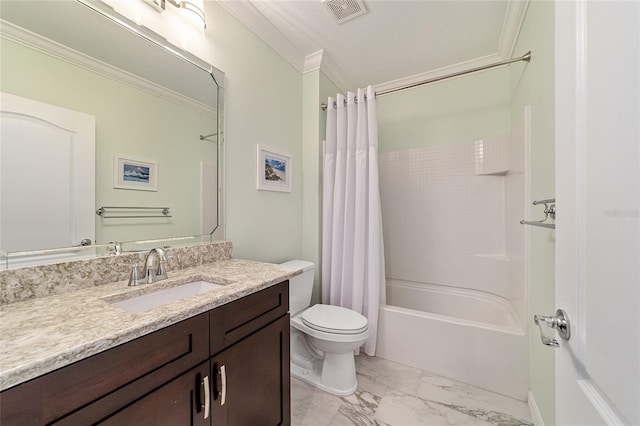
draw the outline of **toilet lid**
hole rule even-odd
[[[368,330],[368,321],[366,317],[352,310],[342,307],[330,305],[317,304],[306,310],[302,313],[301,317],[304,324],[314,329],[330,333],[339,334],[357,334]]]

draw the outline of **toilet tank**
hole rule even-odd
[[[289,279],[289,299],[290,307],[289,307],[291,316],[310,306],[313,287],[315,266],[314,263],[301,260],[293,260],[280,264],[282,267],[294,270],[302,269],[303,273]]]

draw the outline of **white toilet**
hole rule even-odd
[[[279,265],[291,269],[302,269],[304,273],[290,279],[289,292],[291,323],[291,375],[332,394],[343,396],[353,394],[357,388],[354,353],[366,340],[369,334],[367,318],[356,312],[346,308],[336,306],[319,304],[310,307],[314,276],[315,264],[306,261],[294,260]]]

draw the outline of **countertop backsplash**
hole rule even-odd
[[[0,271],[0,305],[8,304],[36,298],[60,294],[85,288],[98,286],[128,279],[132,268],[131,264],[137,261],[141,272],[148,252],[137,252],[111,256],[99,257],[94,259],[73,261],[8,270]],[[170,277],[172,271],[208,264],[217,261],[232,258],[233,247],[231,241],[218,241],[210,244],[164,249],[167,257],[167,270]]]

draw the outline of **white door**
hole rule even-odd
[[[560,345],[556,350],[556,424],[561,425],[640,425],[640,1],[558,1],[556,5],[556,193],[557,204],[556,237],[556,305],[568,313],[572,334],[568,341],[558,338]]]
[[[11,252],[74,246],[80,244],[83,239],[94,240],[95,228],[95,120],[93,116],[6,93],[0,93],[0,251]]]

